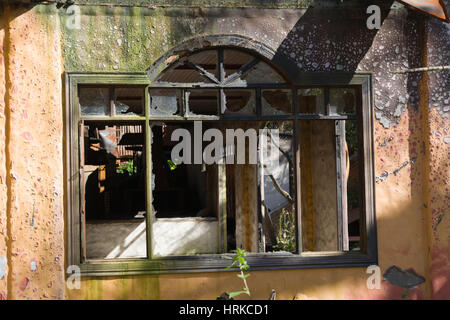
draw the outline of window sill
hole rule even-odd
[[[182,256],[147,259],[93,260],[82,263],[80,266],[82,276],[111,276],[143,274],[197,273],[200,272],[224,272],[226,267],[230,265],[234,254],[216,254],[214,255]],[[247,261],[250,266],[250,271],[294,269],[317,268],[364,267],[378,263],[376,256],[373,256],[358,252],[318,252],[312,253],[293,254],[289,253],[259,253],[247,255]],[[230,269],[232,272],[236,269]]]

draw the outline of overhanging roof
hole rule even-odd
[[[396,0],[399,2],[411,8],[427,14],[431,15],[447,22],[450,22],[449,18],[444,0]]]

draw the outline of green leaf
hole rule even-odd
[[[167,159],[167,162],[169,166],[170,170],[175,170],[177,168],[177,164],[173,162],[173,161],[169,159],[168,161]]]
[[[249,274],[245,275],[241,274],[239,274],[236,276],[242,279],[245,279],[251,275]]]
[[[244,294],[248,294],[247,290],[245,290],[241,291],[232,292],[229,294],[229,298],[232,298],[239,295]]]
[[[401,295],[401,296],[404,300],[409,294],[409,290],[407,289],[405,289]]]
[[[232,264],[231,265],[225,268],[224,270],[228,270],[232,268],[235,268],[235,266],[236,265]]]

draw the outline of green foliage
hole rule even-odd
[[[357,123],[358,122],[349,120],[350,121],[345,121],[345,135],[346,141],[348,145],[350,155],[351,155],[358,152],[358,132]]]
[[[283,208],[279,218],[279,225],[277,237],[277,244],[273,248],[274,250],[279,251],[284,251],[291,252],[295,251],[296,247],[296,235],[295,220],[293,210],[288,210],[285,208]]]
[[[242,279],[244,284],[244,286],[243,290],[239,291],[232,292],[228,295],[231,300],[232,298],[242,294],[246,294],[250,297],[250,292],[248,287],[247,285],[246,278],[250,276],[250,274],[245,274],[244,271],[247,271],[250,267],[247,262],[245,258],[246,254],[245,250],[239,248],[233,252],[237,253],[236,254],[233,258],[232,263],[231,265],[224,269],[226,270],[230,269],[234,267],[239,267],[241,273],[237,274],[237,277]]]
[[[403,299],[412,300],[411,296],[410,298],[410,293],[409,289],[406,289],[402,292],[401,297]]]
[[[131,176],[136,173],[137,173],[137,167],[134,166],[133,160],[129,160],[131,161],[121,163],[117,168],[116,171],[119,174],[124,174],[128,173],[129,176]]]
[[[169,160],[171,159],[167,160],[167,162],[171,171],[176,169],[177,168],[177,164],[171,160]]]

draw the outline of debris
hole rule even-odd
[[[215,300],[233,300],[233,298],[230,298],[228,293],[224,292]]]

